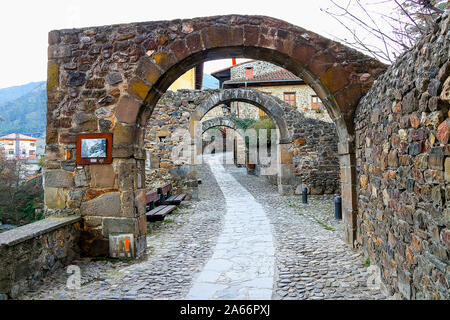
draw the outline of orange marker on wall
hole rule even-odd
[[[129,244],[130,240],[127,236],[127,238],[125,238],[126,250],[127,251],[129,251]]]

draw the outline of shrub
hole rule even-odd
[[[230,119],[240,128],[244,130],[245,130],[255,123],[257,122],[257,120],[249,118],[241,118],[231,117]]]
[[[255,129],[257,133],[258,142],[259,144],[259,140],[260,130],[263,129],[267,130],[267,144],[270,145],[271,143],[271,139],[272,129],[276,129],[274,122],[269,118],[265,118],[259,120],[252,124],[249,128]]]

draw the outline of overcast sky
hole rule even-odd
[[[343,28],[336,23],[332,18],[321,12],[319,8],[329,6],[329,0],[277,0],[273,1],[255,0],[183,0],[161,1],[149,0],[145,1],[131,0],[23,0],[6,1],[2,0],[0,6],[0,29],[2,41],[0,55],[0,88],[36,81],[46,80],[48,34],[49,30],[83,27],[156,20],[166,20],[228,14],[238,14],[265,15],[284,20],[328,37],[343,35]],[[205,72],[209,73],[230,65],[230,60],[205,63]]]

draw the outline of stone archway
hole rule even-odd
[[[202,133],[214,127],[226,127],[234,130],[238,130],[239,129],[235,123],[230,119],[226,117],[216,117],[203,122],[202,125]]]
[[[134,23],[100,27],[53,31],[49,33],[47,97],[47,119],[45,181],[46,196],[45,201],[47,215],[63,213],[80,213],[84,219],[83,241],[90,254],[103,254],[107,252],[109,235],[119,233],[132,233],[135,240],[135,256],[139,256],[145,249],[146,222],[145,217],[145,154],[143,141],[146,122],[158,100],[172,82],[189,69],[202,62],[215,59],[243,57],[268,61],[281,66],[301,77],[316,91],[336,124],[339,138],[344,219],[347,244],[354,245],[357,207],[353,116],[358,102],[385,67],[379,62],[343,45],[283,21],[267,17],[231,15],[182,20]],[[74,160],[76,134],[95,132],[113,132],[113,163],[109,165],[97,165],[77,166]]]
[[[292,138],[287,125],[285,112],[275,97],[257,90],[245,89],[224,89],[212,95],[201,104],[191,116],[190,121],[190,131],[193,139],[194,137],[194,131],[195,124],[199,121],[211,110],[219,105],[237,101],[242,102],[249,103],[263,110],[274,122],[278,131],[277,152],[277,183],[280,194],[289,195],[294,193],[294,187],[292,183],[294,172],[293,158],[291,148]]]
[[[201,132],[202,136],[210,129],[220,127],[224,127],[232,130],[231,140],[229,136],[229,131],[227,131],[226,138],[233,143],[229,146],[226,141],[223,146],[223,150],[230,152],[230,150],[226,148],[230,146],[232,150],[233,160],[234,164],[238,166],[245,164],[245,151],[246,149],[244,141],[239,135],[242,133],[236,123],[228,117],[222,116],[217,117],[209,119],[201,123]],[[206,142],[206,145],[202,143],[202,154],[205,150],[205,148],[208,144]],[[241,158],[238,157],[240,154]],[[239,137],[241,139],[236,139]]]

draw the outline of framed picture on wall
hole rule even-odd
[[[77,164],[108,164],[112,163],[112,133],[94,133],[92,134],[81,134],[77,136]]]

